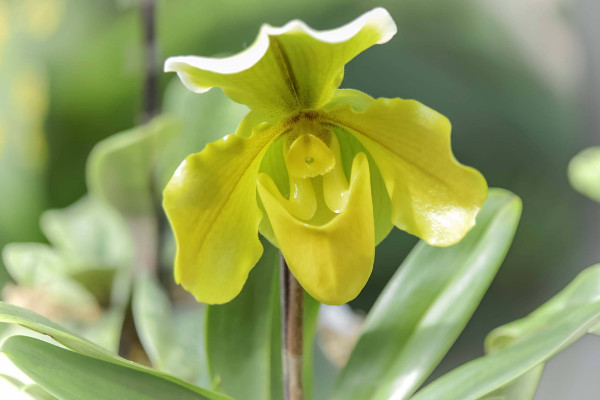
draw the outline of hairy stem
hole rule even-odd
[[[283,372],[283,387],[285,400],[304,400],[304,393],[302,385],[303,351],[303,315],[304,293],[303,289],[290,271],[282,254],[281,257],[281,294],[282,316],[282,350]]]

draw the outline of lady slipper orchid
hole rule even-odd
[[[251,110],[239,125],[236,132],[208,145],[199,153],[190,156],[180,165],[164,191],[164,207],[175,233],[177,244],[175,278],[200,301],[213,304],[230,301],[240,292],[250,271],[260,258],[263,250],[258,232],[279,247],[291,271],[308,293],[325,304],[342,304],[355,298],[365,285],[373,267],[375,247],[389,232],[393,225],[422,239],[433,246],[449,246],[459,241],[475,223],[475,218],[487,196],[487,185],[480,172],[457,163],[450,148],[450,123],[444,116],[414,100],[392,99],[375,99],[359,91],[338,89],[343,77],[345,64],[370,46],[387,42],[396,34],[396,25],[386,10],[378,7],[339,29],[317,32],[297,19],[280,28],[264,25],[253,45],[239,54],[226,58],[183,56],[168,58],[164,71],[176,72],[186,87],[199,94],[219,86],[232,100],[247,105]]]

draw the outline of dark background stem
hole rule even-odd
[[[157,0],[142,0],[140,7],[140,14],[143,33],[144,65],[144,81],[142,89],[142,109],[139,116],[139,123],[146,124],[160,112],[160,96],[158,82],[158,48],[156,40],[156,8]],[[133,240],[133,251],[134,255],[133,266],[134,278],[143,274],[148,274],[158,277],[161,243],[160,233],[162,228],[161,222],[163,215],[159,200],[155,200],[154,213],[138,217],[125,216],[128,227]],[[138,337],[130,305],[124,319],[119,349],[119,355],[126,358],[147,363],[148,359]],[[150,173],[147,177],[151,184],[149,185],[151,192],[155,193],[153,182],[155,177]]]
[[[291,273],[282,254],[281,257],[281,294],[282,316],[282,348],[283,378],[284,400],[304,400],[304,393],[302,385],[303,351],[303,317],[304,295],[303,289],[295,278]]]
[[[156,10],[157,0],[142,0],[141,9],[142,20],[144,40],[145,68],[145,76],[143,88],[142,109],[142,113],[141,118],[143,123],[147,122],[159,113],[160,105],[159,82],[158,76],[159,72],[157,60],[158,60],[158,48],[156,40]]]

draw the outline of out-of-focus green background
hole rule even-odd
[[[505,187],[522,197],[524,204],[523,218],[512,248],[495,282],[465,332],[439,369],[439,373],[482,353],[483,338],[492,328],[526,314],[572,279],[578,271],[598,260],[598,207],[571,189],[566,178],[567,161],[580,149],[598,144],[599,42],[593,16],[600,17],[596,0],[565,1],[477,0],[328,1],[238,0],[159,0],[158,37],[162,57],[187,54],[226,55],[239,51],[252,42],[262,22],[279,25],[298,17],[318,29],[337,27],[376,6],[385,6],[398,24],[398,34],[390,43],[367,50],[347,66],[343,87],[359,89],[373,96],[414,98],[448,116],[453,124],[453,148],[457,159],[482,171],[491,186]],[[17,241],[44,241],[38,222],[42,210],[68,206],[86,193],[85,162],[92,147],[103,138],[136,125],[140,109],[143,61],[138,0],[0,0],[0,245]],[[363,293],[351,305],[366,311],[417,239],[396,230],[378,248],[374,273]],[[175,76],[162,76],[163,90]]]

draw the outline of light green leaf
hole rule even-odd
[[[567,347],[582,336],[600,320],[600,308],[598,304],[592,304],[578,309],[572,313],[563,315],[555,320],[551,327],[540,331],[525,340],[494,354],[476,359],[454,370],[435,381],[416,394],[411,400],[437,400],[441,398],[448,400],[474,400],[510,382],[553,356]]]
[[[333,399],[406,399],[417,389],[444,356],[466,324],[486,291],[510,246],[521,212],[521,200],[506,190],[494,189],[489,191],[489,197],[477,219],[477,225],[460,243],[447,248],[431,247],[422,242],[417,245],[392,279],[367,317],[362,335],[351,355],[349,362],[342,372]]]
[[[181,399],[207,399],[204,395],[172,381],[129,367],[101,360],[61,348],[33,338],[22,336],[14,336],[7,339],[3,344],[1,350],[14,364],[36,382],[49,392],[63,400],[101,400],[124,399],[148,400]],[[218,396],[208,398],[224,398]]]
[[[108,268],[117,268],[130,265],[131,259],[131,241],[124,221],[116,212],[92,197],[86,196],[64,209],[46,211],[41,218],[41,225],[43,231],[57,253],[66,257],[69,262],[63,262],[65,271],[74,274],[95,269]]]
[[[175,377],[135,363],[120,357],[99,346],[92,343],[86,340],[55,323],[31,311],[2,302],[0,302],[0,322],[15,323],[23,326],[36,332],[48,335],[57,342],[83,355],[106,361],[153,375],[185,387],[188,389],[204,395],[212,399],[228,399],[229,397],[189,384]]]
[[[279,267],[279,254],[277,249],[263,241],[264,253],[257,265],[253,268],[241,293],[232,301],[223,305],[207,306],[206,343],[207,355],[213,387],[237,398],[248,400],[266,400],[281,397],[271,392],[278,390],[281,394],[281,383],[275,384],[277,376],[281,381],[281,356],[279,348],[275,343],[280,343],[279,326],[275,326],[275,322],[279,320],[280,307],[278,271]]]
[[[510,345],[523,340],[538,331],[546,328],[548,324],[562,313],[566,313],[584,304],[600,301],[600,266],[589,268],[574,279],[572,283],[557,295],[540,307],[527,317],[510,323],[494,330],[487,336],[485,344],[486,353],[493,354]],[[544,365],[540,364],[530,371],[485,397],[486,400],[501,396],[506,399],[531,399],[535,393]],[[589,331],[596,334],[597,326]]]
[[[59,256],[48,245],[37,243],[12,243],[4,247],[2,254],[5,265],[11,275],[20,286],[14,290],[20,290],[22,294],[26,294],[37,299],[42,302],[47,310],[53,310],[54,315],[70,319],[92,321],[96,319],[100,312],[99,305],[95,297],[82,285],[65,274],[64,269],[65,260]]]
[[[12,243],[5,246],[2,253],[3,260],[7,269],[15,281],[21,284],[30,286],[45,282],[53,276],[61,274],[61,259],[49,245],[38,243]]]
[[[174,329],[171,311],[171,306],[169,300],[157,281],[153,278],[145,274],[141,274],[136,279],[132,301],[132,310],[136,328],[141,342],[154,368],[164,371],[168,362],[172,348],[171,342],[174,338]]]
[[[315,335],[317,326],[320,303],[305,292],[304,294],[303,325],[303,373],[302,380],[305,398],[305,400],[312,400],[314,393],[314,353]]]
[[[28,394],[32,399],[39,400],[60,400],[56,398],[56,397],[49,393],[39,385],[35,384],[29,384],[22,388],[23,392]]]
[[[480,400],[532,400],[534,396],[541,377],[543,372],[544,366],[545,365],[541,364],[506,385],[479,399]]]
[[[535,375],[532,371],[541,371],[543,363],[587,333],[595,330],[600,318],[600,263],[583,271],[563,290],[528,316],[498,328],[491,332],[486,339],[486,349],[489,354],[468,363],[450,372],[432,383],[417,394],[413,400],[428,400],[439,399],[443,392],[445,400],[464,400],[477,399],[502,387],[509,392],[514,389],[510,386],[521,386],[524,393],[534,389]],[[523,375],[528,378],[522,380]],[[519,400],[523,397],[514,397]]]
[[[148,124],[114,135],[102,141],[96,145],[90,154],[87,166],[87,182],[91,193],[114,207],[124,215],[135,216],[147,215],[154,212],[155,205],[154,195],[162,190],[157,181],[158,175],[158,166],[162,155],[162,151],[168,143],[180,130],[179,122],[175,119],[161,118],[154,120]]]
[[[174,310],[165,292],[155,278],[143,274],[137,277],[133,294],[132,307],[133,315],[137,331],[143,346],[151,361],[154,368],[172,374],[190,382],[208,383],[203,331],[204,311],[199,307],[183,310]]]
[[[283,395],[281,360],[281,321],[279,268],[280,264],[279,251],[263,239],[264,252],[258,264],[253,268],[241,293],[232,301],[223,305],[207,306],[206,345],[210,372],[214,387],[237,398],[262,400],[281,399]],[[305,293],[304,312],[303,351],[303,382],[305,393],[305,398],[309,400],[313,398],[314,375],[313,362],[313,346],[320,303]]]
[[[29,398],[33,400],[57,400],[57,398],[50,394],[40,386],[36,384],[26,384],[22,382],[18,379],[14,377],[4,374],[0,374],[0,378],[8,382],[22,393],[28,394],[22,398]]]
[[[120,358],[101,347],[89,342],[64,328],[58,324],[32,311],[6,303],[0,301],[0,321],[2,322],[18,324],[39,333],[48,335],[56,341],[67,347],[83,354],[102,359],[109,360],[117,360]]]
[[[205,306],[197,303],[175,311],[175,322],[178,336],[176,340],[178,345],[177,353],[179,357],[174,357],[173,364],[177,363],[177,370],[173,369],[173,374],[197,385],[204,387],[210,386],[210,378],[208,370],[208,365],[205,346],[206,341],[205,336]]]
[[[600,147],[592,147],[582,151],[573,158],[570,163],[568,169],[568,176],[571,184],[575,190],[600,203]]]

